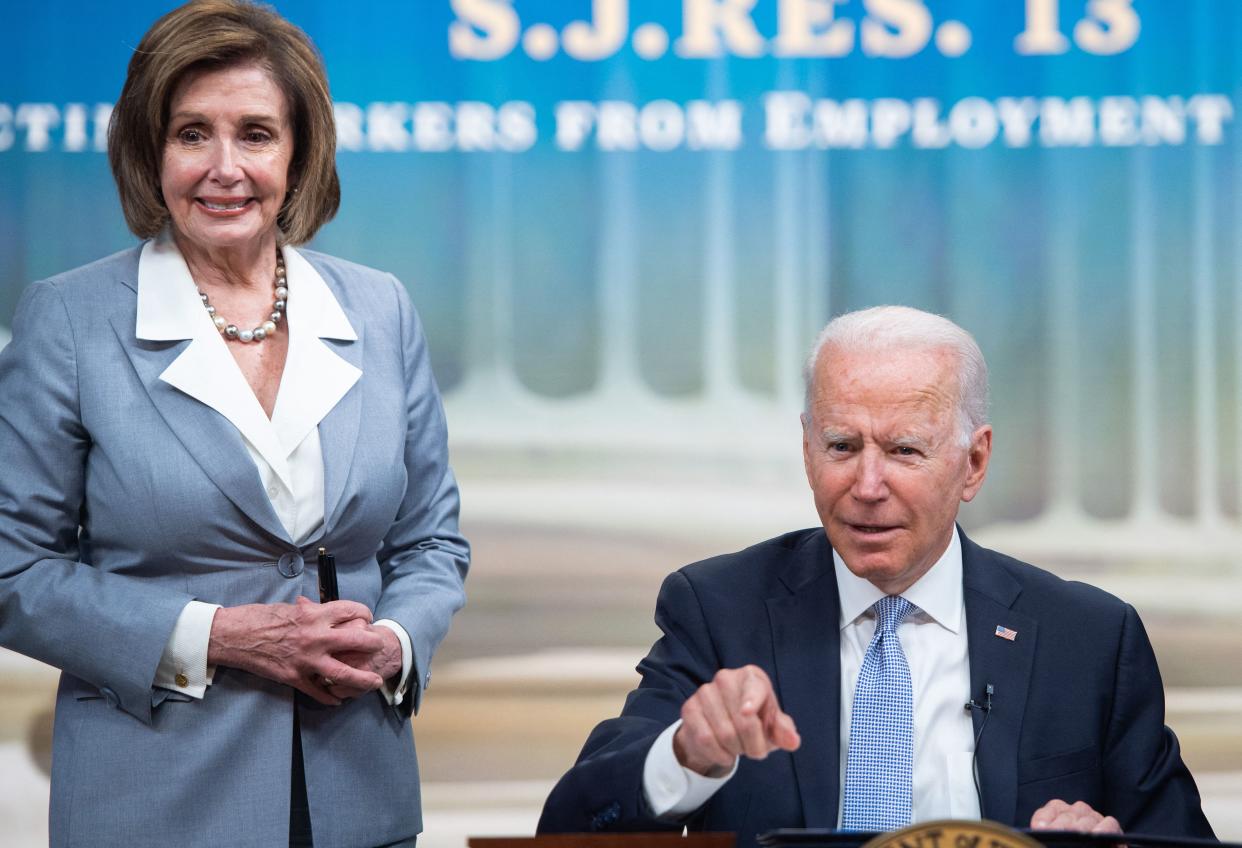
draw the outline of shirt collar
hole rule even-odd
[[[932,567],[902,595],[934,621],[955,634],[960,631],[964,612],[962,573],[962,555],[959,534],[955,526],[947,549]],[[840,629],[853,623],[877,601],[884,597],[885,593],[873,584],[850,571],[835,548],[832,553],[840,602]]]
[[[287,487],[293,489],[288,457],[358,380],[362,372],[319,339],[357,340],[357,334],[321,275],[294,248],[282,248],[292,295],[288,303],[289,349],[272,419],[268,419],[203,306],[185,261],[166,232],[145,245],[139,259],[137,335],[141,340],[192,340],[160,375],[160,379],[227,417]]]
[[[285,261],[287,277],[291,289],[297,292],[297,296],[289,300],[288,308],[300,327],[304,328],[311,336],[340,340],[356,341],[358,337],[347,316],[324,279],[314,267],[294,248],[287,246],[282,249]]]
[[[203,305],[187,265],[169,232],[165,231],[144,246],[139,261],[136,330],[136,338],[152,341],[184,340],[218,334]],[[290,314],[311,337],[356,341],[357,335],[344,311],[321,275],[296,249],[286,246],[282,248],[290,287],[299,294],[288,302]]]
[[[152,341],[163,341],[202,338],[217,331],[203,305],[187,265],[167,230],[144,245],[139,259],[136,328],[136,338]]]

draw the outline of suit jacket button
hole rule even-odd
[[[296,552],[290,552],[282,555],[277,563],[278,569],[283,576],[287,578],[293,578],[301,575],[304,569],[304,562],[300,553]]]
[[[621,812],[620,804],[614,801],[606,807],[595,814],[591,823],[590,829],[596,832],[609,829],[619,821]]]
[[[105,686],[100,690],[103,697],[109,706],[116,707],[119,705],[119,698],[113,689]]]
[[[184,688],[188,686],[189,681],[187,676],[183,673],[179,673],[175,676],[174,680],[177,686]]]

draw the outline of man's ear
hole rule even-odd
[[[808,413],[804,412],[800,414],[800,419],[802,426],[802,448],[804,463],[804,470],[809,484],[813,486],[811,468],[810,445],[809,441],[810,437],[811,421]]]
[[[968,449],[967,456],[968,468],[961,498],[963,502],[970,502],[979,491],[984,481],[990,459],[993,431],[991,425],[985,424],[976,429],[972,435]]]

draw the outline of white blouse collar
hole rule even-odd
[[[219,335],[198,297],[198,291],[185,261],[167,230],[143,246],[139,261],[136,335],[139,339],[155,341],[179,340]],[[295,248],[282,247],[288,278],[297,294],[288,306],[310,333],[320,338],[355,341],[358,335],[322,276]]]
[[[356,341],[358,337],[350,321],[321,275],[294,248],[282,247],[290,289],[286,328],[289,335],[289,348],[272,418],[268,419],[202,304],[186,263],[167,232],[144,246],[139,260],[136,334],[139,339],[154,341],[192,340],[160,376],[161,380],[216,410],[233,424],[287,486],[291,485],[288,457],[359,379],[361,371],[337,355],[322,339]]]

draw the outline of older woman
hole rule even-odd
[[[306,241],[336,212],[338,197],[331,100],[320,59],[304,34],[272,11],[237,0],[203,0],[176,9],[157,22],[137,46],[111,126],[109,152],[127,222],[144,244],[29,287],[17,309],[13,339],[0,359],[0,642],[61,669],[53,750],[51,837],[52,844],[365,846],[412,843],[421,828],[417,767],[408,718],[429,678],[430,660],[463,596],[469,549],[457,530],[458,494],[446,457],[445,423],[420,324],[403,288],[391,275],[292,246]],[[319,603],[317,550],[335,556],[341,600]]]

